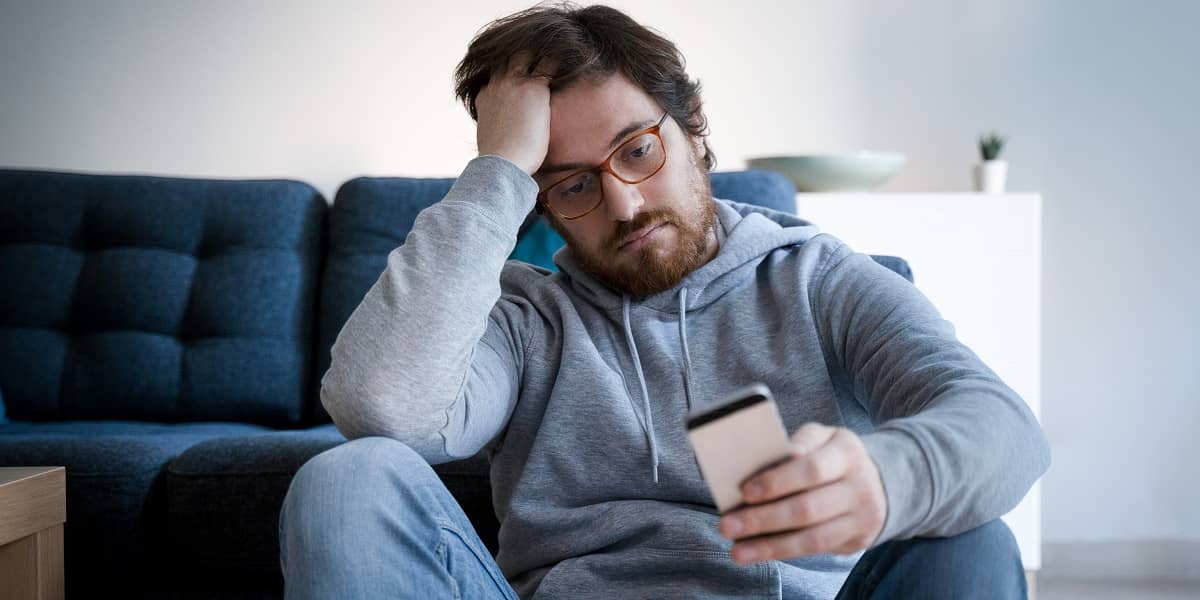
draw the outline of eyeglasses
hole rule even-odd
[[[598,166],[573,173],[540,190],[538,197],[539,206],[543,205],[564,220],[578,219],[592,212],[603,202],[603,192],[600,178],[604,172],[610,173],[619,180],[627,184],[641,183],[658,173],[665,166],[666,158],[665,149],[660,130],[669,113],[664,113],[657,124],[630,137],[611,153],[605,161]]]

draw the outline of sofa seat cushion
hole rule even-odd
[[[282,584],[279,567],[278,524],[280,508],[293,476],[305,462],[317,454],[346,441],[332,424],[301,430],[279,431],[206,441],[191,447],[171,463],[167,470],[167,535],[174,568],[171,577],[188,589],[228,589],[231,581],[236,580],[238,589],[278,589]]]
[[[280,509],[293,476],[311,457],[346,441],[333,425],[329,424],[305,430],[281,431],[207,441],[191,447],[169,465],[167,477],[169,546],[176,570],[171,577],[191,589],[227,587],[229,582],[237,579],[239,589],[281,589],[282,581],[279,565],[278,522]],[[482,456],[435,466],[437,472],[468,515],[486,543],[494,552],[497,524],[492,504],[487,462]]]
[[[258,425],[227,423],[193,423],[169,424],[122,421],[73,421],[43,422],[11,421],[0,425],[0,466],[66,466],[67,520],[65,527],[65,565],[69,589],[102,589],[108,584],[118,587],[143,579],[144,573],[136,575],[130,569],[144,570],[142,558],[153,558],[165,520],[165,478],[161,476],[167,464],[191,446],[208,439],[233,435],[244,435],[268,430]]]

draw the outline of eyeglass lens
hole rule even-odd
[[[660,138],[652,133],[645,133],[626,142],[613,154],[610,164],[612,171],[621,179],[627,183],[639,183],[654,174],[665,161],[665,155]],[[576,174],[550,188],[546,193],[547,201],[556,212],[568,219],[591,211],[602,199],[602,189],[598,171],[588,171]]]

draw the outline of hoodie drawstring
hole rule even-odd
[[[687,343],[686,315],[687,301],[687,288],[685,287],[680,289],[679,324],[679,336],[682,349],[684,370],[682,374],[684,386],[686,405],[688,411],[692,410],[692,396],[690,383],[691,375],[690,356]]]
[[[643,417],[639,419],[651,453],[652,469],[652,478],[655,483],[659,483],[658,470],[659,460],[656,436],[653,427],[653,421],[644,374],[632,332],[630,320],[630,298],[623,294],[623,310],[624,332],[638,379],[642,400]],[[687,344],[686,312],[687,304],[687,288],[681,288],[679,296],[679,334],[683,356],[683,377],[686,406],[689,411],[692,407],[691,372],[690,355]]]
[[[658,483],[658,469],[659,461],[657,444],[654,433],[652,417],[644,374],[634,340],[630,323],[630,304],[629,297],[623,294],[623,313],[625,334],[637,375],[643,402],[644,419],[641,423],[651,454],[653,482]]]

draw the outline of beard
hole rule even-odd
[[[672,207],[640,213],[629,222],[618,222],[612,235],[604,241],[599,252],[588,251],[563,228],[551,221],[567,242],[581,270],[611,288],[639,297],[649,296],[673,288],[685,277],[706,262],[710,235],[716,222],[716,206],[711,193],[711,184],[706,170],[693,155],[693,167],[689,173],[686,197]],[[619,262],[615,259],[623,240],[630,234],[647,225],[668,224],[676,229],[676,245],[664,254],[660,244],[650,243],[636,250],[635,254]]]

